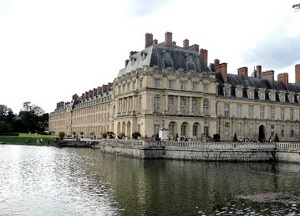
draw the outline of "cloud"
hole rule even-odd
[[[129,5],[131,15],[140,17],[144,16],[148,16],[151,15],[169,3],[170,3],[170,0],[163,0],[165,1],[157,0],[131,0],[129,4],[130,6]]]
[[[10,14],[12,8],[11,7],[11,0],[0,0],[0,16],[6,15]]]

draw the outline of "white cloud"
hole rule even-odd
[[[297,1],[246,0],[242,1],[230,0],[225,1],[219,0],[206,1],[202,0],[189,0],[147,1],[130,0],[122,1],[105,1],[91,0],[87,1],[71,0],[54,0],[50,1],[30,0],[24,1],[10,0],[2,1],[0,5],[6,2],[6,9],[0,9],[0,69],[1,73],[0,98],[0,104],[4,104],[18,112],[24,101],[30,101],[49,112],[53,111],[57,102],[62,100],[69,101],[74,93],[80,94],[95,87],[112,82],[122,67],[131,50],[140,50],[144,48],[144,36],[146,32],[150,32],[160,41],[164,41],[164,32],[169,31],[173,32],[173,39],[181,46],[184,39],[188,38],[191,44],[197,43],[202,48],[208,49],[209,61],[212,62],[216,58],[228,63],[229,73],[235,73],[237,68],[247,65],[250,69],[259,62],[266,69],[277,69],[279,73],[282,68],[293,68],[289,64],[300,63],[300,56],[294,51],[299,41],[299,14],[292,9],[292,4]],[[277,54],[276,50],[281,50],[282,55]]]

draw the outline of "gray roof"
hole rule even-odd
[[[129,61],[126,67],[120,70],[118,77],[128,73],[139,68],[143,68],[145,66],[151,67],[156,66],[161,69],[164,69],[170,67],[174,68],[175,70],[182,69],[184,71],[188,71],[193,70],[200,73],[201,72],[210,70],[204,65],[204,62],[200,59],[199,52],[191,50],[187,50],[181,47],[175,45],[171,46],[166,46],[164,42],[159,44],[152,45],[139,52],[135,53],[129,57]]]

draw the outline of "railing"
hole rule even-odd
[[[290,152],[299,151],[300,153],[300,143],[284,142],[280,143],[270,142],[266,142],[262,143],[258,142],[216,142],[182,141],[152,141],[148,140],[116,139],[103,139],[101,140],[97,140],[99,144],[113,145],[122,147],[143,148],[163,148],[172,150],[176,149],[189,150],[212,150],[210,151],[219,150],[233,150],[237,151],[250,150],[274,150]]]

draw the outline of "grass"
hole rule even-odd
[[[56,145],[55,140],[56,137],[51,135],[44,135],[36,134],[38,135],[25,133],[20,133],[19,136],[0,136],[0,143],[3,142],[7,144],[25,145],[40,145],[51,146]],[[42,138],[43,142],[39,144],[37,144],[37,140]]]

